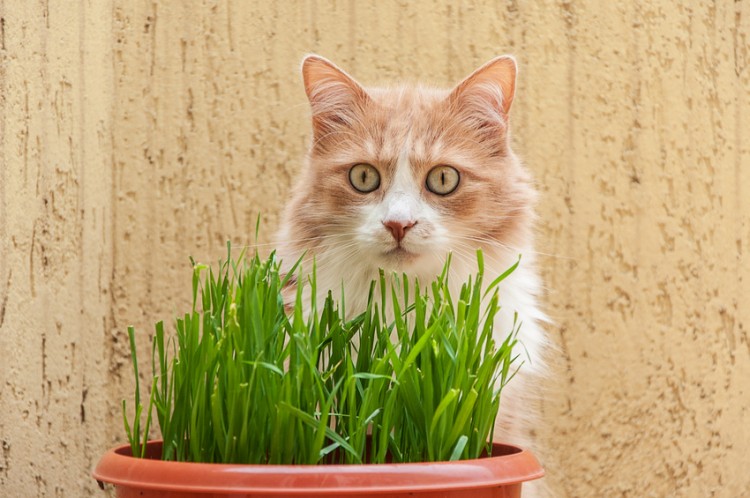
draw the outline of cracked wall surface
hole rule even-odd
[[[289,188],[298,173],[309,136],[308,111],[298,72],[301,57],[312,50],[331,58],[366,84],[410,78],[448,86],[497,53],[514,53],[520,61],[520,80],[512,115],[514,147],[534,174],[541,192],[539,243],[553,335],[560,346],[558,375],[545,394],[545,418],[537,433],[553,450],[543,460],[560,497],[735,497],[750,494],[750,428],[749,268],[750,228],[750,3],[739,1],[465,1],[367,2],[347,1],[249,2],[234,0],[191,2],[101,0],[0,0],[0,496],[101,496],[89,473],[103,449],[124,440],[119,404],[132,387],[125,328],[134,323],[144,348],[154,322],[186,309],[190,298],[188,256],[210,262],[224,256],[226,239],[237,247],[253,243],[256,217],[262,218],[261,243],[275,230]]]

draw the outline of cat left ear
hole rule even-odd
[[[515,58],[507,55],[494,58],[475,71],[455,87],[450,96],[451,100],[457,101],[485,109],[490,109],[501,114],[506,120],[514,97],[516,81],[517,65]]]
[[[302,72],[305,90],[312,108],[314,133],[317,137],[330,132],[335,126],[349,124],[356,119],[354,112],[370,99],[364,89],[349,75],[327,59],[312,53],[304,58],[302,64]]]

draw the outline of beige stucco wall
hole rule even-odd
[[[312,50],[331,57],[366,83],[413,77],[449,85],[494,54],[512,52],[522,67],[513,117],[515,146],[537,178],[542,195],[539,243],[554,334],[561,344],[559,383],[545,398],[545,420],[538,433],[556,449],[546,457],[549,479],[562,483],[559,497],[631,496],[736,497],[750,492],[750,339],[750,199],[750,4],[742,1],[527,1],[307,2],[63,0],[0,0],[0,496],[99,496],[88,473],[102,450],[123,439],[119,402],[131,386],[124,329],[133,322],[145,336],[154,322],[184,308],[188,298],[188,254],[207,261],[221,257],[226,238],[238,245],[250,243],[256,215],[262,211],[266,240],[274,228],[308,138],[307,107],[297,71],[301,55]]]
[[[95,2],[0,2],[0,497],[84,496],[95,487],[85,474],[112,436],[118,393],[107,374],[118,360],[111,344],[114,333],[110,295],[112,268],[112,106],[115,92],[111,67],[111,13],[108,5]]]

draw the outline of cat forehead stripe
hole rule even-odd
[[[377,153],[378,151],[377,147],[375,143],[372,139],[369,138],[364,141],[364,147],[366,152],[369,157],[377,157]]]
[[[423,140],[417,140],[414,144],[413,148],[413,152],[416,157],[424,157],[426,148],[425,149],[425,144]]]
[[[398,157],[393,182],[391,189],[396,192],[400,192],[409,193],[413,195],[419,195],[415,186],[410,159],[411,151],[411,136],[407,135]]]

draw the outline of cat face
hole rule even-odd
[[[295,191],[287,215],[289,241],[317,254],[337,252],[342,265],[368,266],[420,274],[438,272],[449,249],[456,258],[473,259],[476,248],[517,247],[526,235],[534,195],[525,171],[508,145],[508,112],[514,95],[516,66],[514,59],[500,56],[478,69],[451,91],[415,86],[366,89],[330,62],[317,56],[308,56],[303,63],[303,76],[313,115],[313,141],[308,156],[308,164]]]

